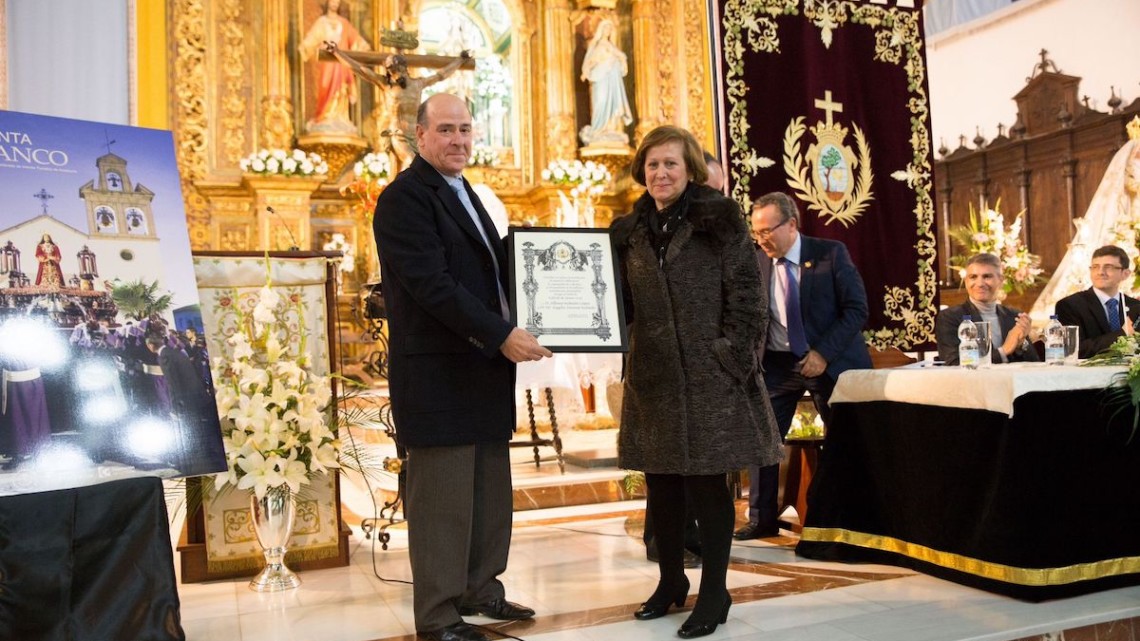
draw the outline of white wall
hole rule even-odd
[[[1081,77],[1080,96],[1089,95],[1092,108],[1107,112],[1111,84],[1128,105],[1140,95],[1140,0],[1023,0],[974,22],[940,33],[927,41],[927,50],[934,149],[939,148],[942,139],[951,151],[957,148],[960,133],[972,140],[978,125],[987,141],[996,135],[999,121],[1009,128],[1016,120],[1016,105],[1011,98],[1024,87],[1043,47],[1062,73]]]
[[[9,110],[103,122],[129,124],[128,0],[6,0]]]

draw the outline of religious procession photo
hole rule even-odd
[[[3,370],[0,445],[0,495],[75,487],[148,473],[168,478],[219,471],[224,464],[211,376],[183,212],[178,173],[169,132],[0,111],[0,288],[0,359]]]

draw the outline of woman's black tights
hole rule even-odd
[[[701,545],[702,569],[697,603],[692,614],[692,619],[698,621],[711,621],[720,615],[727,594],[726,577],[732,540],[735,510],[725,474],[692,476],[653,474],[646,473],[646,479],[649,504],[654,515],[659,556],[660,582],[654,597],[660,596],[660,601],[667,600],[679,587],[687,584],[683,565],[686,498],[698,525]]]

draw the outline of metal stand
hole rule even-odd
[[[406,494],[406,472],[404,468],[407,460],[407,450],[401,446],[397,444],[396,451],[399,468],[397,472],[397,493],[393,499],[384,503],[380,510],[378,516],[363,519],[361,523],[361,529],[366,538],[371,538],[373,531],[377,532],[377,539],[381,544],[383,550],[387,550],[391,536],[387,529],[392,526],[406,521],[406,508],[404,501]],[[383,427],[386,434],[395,441],[395,428],[391,414],[390,401],[380,406],[378,414],[378,421]],[[403,518],[397,518],[397,513],[401,514]]]
[[[406,521],[406,507],[404,503],[406,492],[406,472],[403,468],[403,462],[407,460],[406,450],[398,446],[397,455],[401,462],[401,468],[397,475],[397,494],[391,501],[385,502],[379,512],[379,517],[362,519],[361,528],[366,538],[371,538],[373,531],[377,532],[377,539],[380,543],[383,550],[388,550],[388,546],[391,536],[387,529],[392,526]],[[402,514],[403,518],[395,517],[398,512]]]

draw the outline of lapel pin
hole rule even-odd
[[[802,268],[809,269],[812,267],[813,263],[809,260],[810,261],[805,261]]]

